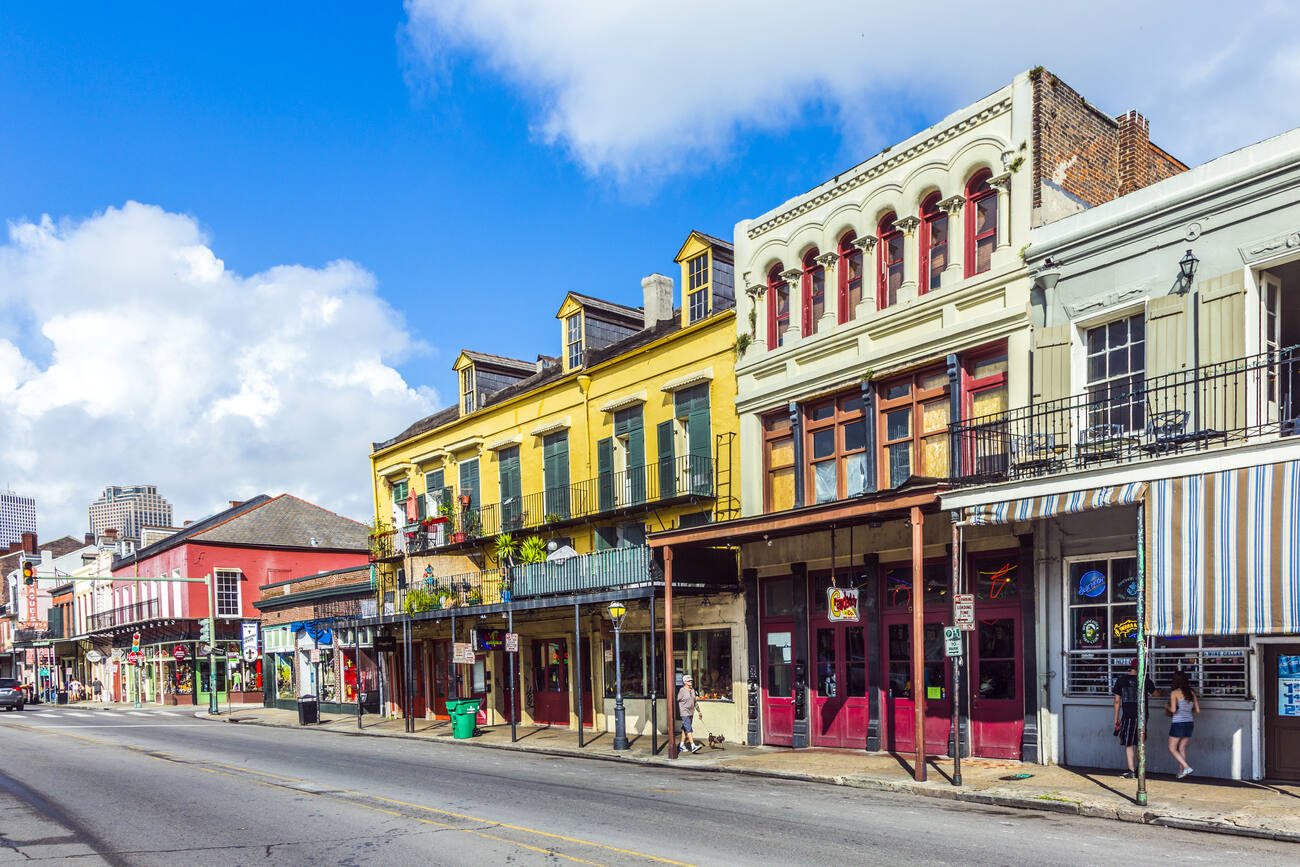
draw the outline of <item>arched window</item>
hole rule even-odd
[[[897,300],[898,290],[902,283],[904,270],[903,253],[904,242],[902,233],[895,225],[896,215],[891,212],[881,219],[878,225],[879,271],[878,300],[878,309],[884,309],[895,304]]]
[[[919,289],[920,295],[940,288],[941,275],[948,262],[948,221],[946,212],[939,206],[941,194],[937,191],[932,193],[923,200],[921,207],[920,264],[919,270],[920,280]]]
[[[802,265],[802,335],[806,337],[817,332],[818,322],[825,310],[825,274],[823,266],[817,261],[818,251],[816,247],[805,253]]]
[[[965,276],[986,272],[991,268],[991,255],[997,245],[998,203],[997,192],[988,183],[991,173],[990,169],[983,169],[972,176],[966,188],[965,229]]]
[[[857,238],[853,231],[849,229],[841,238],[838,245],[840,259],[839,274],[839,288],[838,321],[842,323],[855,319],[857,305],[862,301],[863,281],[863,251],[852,242]]]
[[[786,281],[781,277],[782,265],[778,262],[772,266],[768,273],[768,350],[782,346],[783,335],[789,325],[789,290]]]

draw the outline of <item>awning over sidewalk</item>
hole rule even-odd
[[[964,517],[967,525],[994,525],[1074,514],[1105,507],[1135,505],[1143,499],[1147,486],[1147,482],[1135,482],[1122,485],[1102,487],[1079,491],[1010,500],[966,508]]]
[[[1300,462],[1293,461],[1155,481],[1148,495],[1148,539],[1152,633],[1158,635],[1232,634],[1275,634],[1300,632]]]

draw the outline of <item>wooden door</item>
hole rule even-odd
[[[1019,611],[1015,608],[989,609],[980,606],[977,612],[976,628],[969,636],[970,663],[968,667],[972,680],[969,694],[971,698],[970,716],[972,751],[975,756],[1010,759],[1020,759],[1020,744],[1024,726],[1023,669],[1021,656],[1022,646]]]
[[[901,753],[914,752],[916,747],[915,704],[912,688],[911,662],[912,656],[912,626],[910,614],[892,614],[882,618],[883,655],[886,660],[888,678],[883,715],[888,724],[887,749]],[[924,694],[924,733],[927,755],[942,755],[947,753],[952,711],[948,664],[944,653],[943,636],[944,614],[935,613],[926,615],[923,635],[924,653],[922,690]]]
[[[1300,644],[1262,644],[1264,655],[1264,740],[1265,776],[1278,781],[1300,782]]]
[[[792,746],[794,705],[793,625],[789,623],[765,625],[762,631],[762,643],[764,658],[762,689],[763,711],[763,739],[765,744]]]
[[[534,721],[540,725],[559,725],[566,726],[570,725],[569,676],[569,658],[566,639],[542,639],[533,642]]]
[[[865,749],[868,720],[867,679],[865,644],[865,629],[861,624],[829,623],[814,626],[814,682],[810,684],[812,703],[812,745],[818,746]]]
[[[440,640],[432,643],[431,670],[432,687],[430,695],[434,718],[444,720],[450,719],[446,704],[448,698],[458,698],[456,686],[455,666],[452,660],[452,648],[450,640]]]

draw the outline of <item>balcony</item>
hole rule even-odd
[[[1300,434],[1300,346],[1143,379],[1132,378],[1089,387],[1086,393],[973,419],[949,427],[959,464],[955,484],[968,485],[1031,479],[1094,468],[1121,465],[1159,457],[1201,451]]]
[[[510,602],[581,593],[602,592],[643,585],[663,578],[648,546],[633,546],[574,556],[563,560],[503,567],[496,569],[427,579],[413,584],[407,592],[403,607],[409,613],[465,607],[490,606]]]
[[[88,615],[88,632],[95,632],[107,629],[131,624],[160,617],[160,607],[158,599],[150,599],[102,612]]]
[[[22,644],[40,641],[49,641],[58,638],[52,629],[19,628],[14,631],[14,636],[13,640],[15,644]]]
[[[528,494],[499,503],[459,510],[425,532],[417,525],[408,528],[393,545],[413,554],[429,552],[441,547],[492,538],[502,532],[511,533],[566,525],[604,517],[631,513],[675,503],[716,497],[712,455],[688,455],[673,459],[646,464],[570,484]]]

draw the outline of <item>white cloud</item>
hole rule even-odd
[[[719,160],[747,132],[781,133],[810,108],[830,110],[853,158],[864,158],[905,132],[895,116],[912,105],[935,120],[1008,82],[1014,74],[1041,63],[1102,108],[1117,115],[1134,107],[1152,119],[1154,139],[1194,163],[1300,124],[1300,101],[1291,98],[1296,66],[1285,51],[1274,55],[1278,34],[1294,32],[1297,0],[1275,0],[1225,9],[1221,3],[1113,0],[1056,4],[1015,0],[995,4],[945,1],[883,4],[846,0],[625,0],[597,3],[583,0],[406,0],[408,39],[436,81],[448,82],[459,58],[485,65],[529,97],[536,113],[534,131],[542,140],[565,147],[586,170],[624,180],[679,171],[690,159]]]
[[[84,531],[87,506],[106,484],[155,483],[174,506],[177,521],[209,514],[230,499],[287,491],[362,520],[371,513],[367,457],[371,440],[389,437],[436,405],[433,392],[409,387],[392,364],[424,348],[412,340],[399,315],[378,296],[373,275],[353,263],[339,260],[319,268],[280,266],[246,277],[225,268],[193,218],[133,202],[80,221],[11,223],[8,244],[0,245],[0,319],[29,324],[0,344],[0,484],[36,496],[42,536]]]

